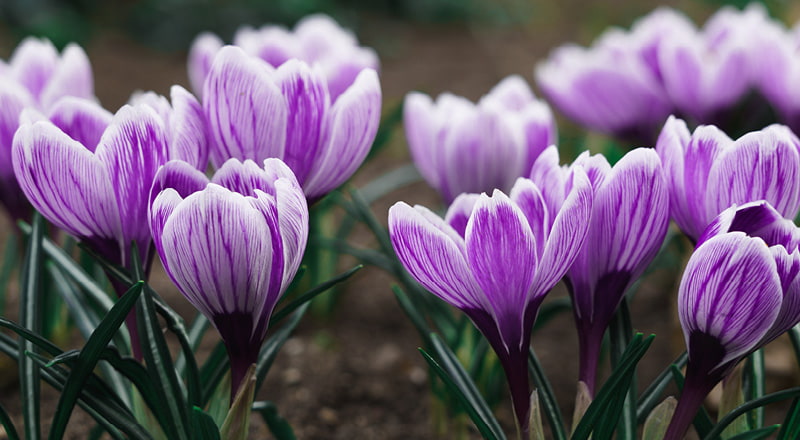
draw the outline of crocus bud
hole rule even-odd
[[[800,141],[786,126],[772,125],[762,130],[748,133],[735,141],[714,126],[700,126],[691,134],[683,120],[671,117],[664,126],[655,149],[664,165],[670,189],[670,205],[671,215],[681,229],[694,241],[698,239],[705,228],[719,213],[733,204],[740,204],[764,199],[786,218],[794,218],[800,209]]]
[[[294,277],[301,261],[308,234],[308,209],[303,192],[289,168],[278,159],[266,159],[263,169],[253,162],[230,159],[218,170],[210,181],[203,174],[184,162],[172,160],[160,169],[152,189],[149,222],[155,245],[168,275],[187,299],[212,322],[221,335],[230,357],[232,380],[231,396],[235,395],[248,368],[256,361],[268,327],[270,316],[276,304]]]
[[[496,189],[492,196],[464,194],[455,200],[444,221],[423,206],[412,207],[402,202],[396,204],[389,210],[389,230],[392,243],[400,260],[413,277],[432,293],[465,312],[487,339],[500,359],[507,376],[517,421],[523,432],[527,432],[530,396],[527,367],[527,357],[531,331],[539,306],[547,292],[560,280],[574,260],[585,239],[593,198],[590,184],[585,174],[578,170],[575,174],[572,189],[559,211],[549,213],[541,193],[531,180],[520,178],[507,195]]]
[[[219,51],[206,79],[203,103],[203,109],[209,125],[210,156],[212,164],[219,167],[229,158],[260,161],[270,157],[281,158],[293,171],[309,199],[318,199],[337,187],[353,174],[367,155],[377,132],[380,118],[381,92],[377,74],[374,70],[365,69],[360,72],[351,86],[333,103],[320,68],[295,59],[286,62],[276,69],[256,57],[249,56],[240,48],[228,46]]]
[[[689,357],[684,388],[665,439],[677,439],[682,437],[706,395],[721,380],[729,374],[739,361],[800,322],[800,250],[800,230],[765,201],[759,201],[729,208],[720,214],[705,231],[688,263],[679,289],[678,310]]]
[[[554,119],[548,105],[535,97],[521,76],[510,76],[503,80],[476,104],[457,96],[442,93],[434,103],[427,95],[414,92],[405,96],[404,121],[409,146],[414,162],[427,182],[439,192],[446,203],[450,203],[461,193],[490,192],[495,189],[508,192],[516,179],[527,175],[534,161],[544,149],[555,142],[556,132]]]

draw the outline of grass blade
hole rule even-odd
[[[537,388],[540,400],[540,406],[544,411],[545,416],[547,419],[553,436],[555,440],[566,440],[568,437],[564,428],[564,424],[559,406],[551,385],[533,349],[529,348],[529,372],[533,378],[533,382]]]
[[[3,426],[7,440],[18,440],[20,439],[18,434],[13,423],[13,421],[3,406],[0,403],[0,423]]]
[[[296,312],[295,311],[290,320],[266,340],[260,351],[255,373],[256,379],[255,391],[258,392],[262,384],[264,379],[280,349],[294,330],[308,309],[309,303],[305,301]]]
[[[287,421],[280,416],[274,403],[266,401],[253,402],[252,410],[257,412],[260,414],[267,425],[270,431],[277,440],[297,440],[293,430]]]
[[[800,387],[795,387],[789,389],[783,390],[763,396],[763,397],[746,402],[727,414],[721,419],[718,422],[708,434],[704,436],[704,440],[714,440],[718,439],[725,428],[739,416],[760,407],[783,400],[800,397]]]
[[[274,313],[270,319],[270,325],[279,322],[299,307],[312,299],[318,295],[326,291],[336,285],[346,280],[361,269],[363,268],[363,265],[358,265],[347,271],[337,276],[318,285],[294,299],[280,310]]]
[[[664,390],[673,379],[673,375],[670,369],[674,366],[678,369],[683,368],[688,360],[688,353],[685,351],[677,358],[655,378],[638,399],[637,412],[637,423],[642,424],[656,405],[657,406]]]
[[[35,213],[31,232],[23,265],[20,287],[20,319],[22,327],[29,329],[32,333],[40,334],[42,329],[41,316],[41,298],[42,294],[40,285],[43,259],[42,250],[42,243],[44,232],[44,221],[40,213]],[[30,440],[37,440],[41,438],[40,408],[40,380],[39,367],[27,356],[22,353],[36,351],[36,347],[29,339],[21,338],[19,342],[19,353],[18,357],[20,380],[20,391],[23,414],[25,439]]]

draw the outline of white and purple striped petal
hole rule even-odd
[[[113,115],[93,100],[67,96],[55,103],[48,111],[48,118],[59,128],[75,140],[79,142],[89,150],[95,152],[101,137],[112,121]]]

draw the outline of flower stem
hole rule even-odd
[[[590,328],[584,328],[579,330],[578,334],[579,344],[579,381],[583,381],[586,386],[590,397],[594,397],[599,359],[602,343],[603,333]]]
[[[705,377],[699,377],[695,370],[690,364],[687,368],[686,379],[676,408],[665,435],[664,440],[682,440],[695,417],[705,398],[718,381]]]

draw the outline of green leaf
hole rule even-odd
[[[422,314],[417,307],[403,290],[400,286],[394,285],[392,289],[399,304],[419,333],[423,341],[425,346],[430,346],[432,343],[430,338],[431,330]]]
[[[610,424],[616,426],[618,419],[607,417],[612,408],[621,408],[628,393],[636,365],[645,353],[652,342],[654,334],[644,339],[642,333],[637,333],[633,338],[620,358],[617,366],[597,394],[573,433],[572,440],[587,440],[594,430],[600,428],[605,435],[609,433],[606,425]],[[593,440],[603,440],[603,437],[592,436]]]
[[[781,429],[776,440],[792,440],[800,438],[800,398],[795,398],[782,424]]]
[[[110,342],[114,333],[118,331],[130,311],[138,299],[143,287],[143,282],[139,281],[119,299],[96,329],[80,352],[63,389],[54,415],[49,438],[53,440],[61,439],[65,433],[66,427],[81,390],[98,362],[102,351]]]
[[[715,440],[719,438],[723,430],[739,416],[752,410],[769,404],[788,399],[794,399],[800,397],[800,386],[780,391],[774,393],[768,394],[760,398],[746,402],[721,418],[718,422],[708,434],[704,436],[704,440]]]
[[[780,424],[767,427],[757,429],[734,436],[727,440],[760,440],[768,438],[780,428]]]
[[[673,415],[677,405],[677,399],[669,395],[661,404],[657,405],[646,419],[643,430],[642,440],[663,440],[665,434]]]
[[[653,409],[658,403],[664,390],[673,380],[673,375],[671,371],[673,366],[678,369],[683,368],[688,360],[688,353],[685,351],[680,355],[666,368],[656,377],[642,394],[638,400],[637,409],[637,423],[643,423]]]
[[[204,363],[200,370],[200,379],[203,387],[202,402],[205,405],[214,394],[220,382],[229,371],[229,359],[224,344],[220,341],[215,347]]]
[[[722,395],[718,411],[718,415],[723,415],[728,413],[738,406],[744,403],[743,383],[742,378],[744,369],[742,364],[738,364],[733,370],[722,382]],[[738,417],[723,433],[724,438],[729,438],[741,433],[748,432],[750,428],[747,417]]]
[[[383,174],[368,183],[359,190],[368,204],[371,204],[392,192],[408,185],[421,181],[422,177],[414,164],[406,164]]]
[[[3,254],[2,266],[0,266],[0,316],[4,316],[5,314],[6,299],[8,298],[8,288],[11,275],[18,259],[17,256],[17,234],[8,234],[5,248]]]
[[[392,133],[397,126],[402,122],[403,116],[403,103],[402,101],[398,104],[382,118],[374,140],[366,159],[368,161],[376,155],[388,145]]]
[[[296,298],[291,302],[280,310],[274,313],[270,319],[270,324],[279,322],[299,307],[312,299],[318,295],[326,291],[336,285],[346,280],[361,269],[363,268],[363,265],[357,265],[348,271],[318,285]]]
[[[221,440],[219,429],[211,416],[204,412],[201,408],[193,407],[190,415],[192,432],[191,438],[195,440]]]
[[[43,258],[42,251],[42,243],[45,225],[42,216],[37,211],[34,215],[32,228],[22,268],[20,287],[20,320],[22,326],[37,334],[42,332],[41,313],[44,308],[41,302],[42,294],[40,284]],[[40,408],[40,376],[39,369],[33,361],[27,356],[20,355],[18,359],[20,380],[20,394],[24,423],[25,439],[30,440],[37,440],[41,438]],[[36,347],[30,340],[22,338],[19,342],[19,353],[34,352]]]
[[[3,426],[7,440],[19,440],[19,436],[13,423],[13,421],[3,406],[0,403],[0,423]]]
[[[442,380],[451,392],[462,405],[471,419],[485,439],[494,440],[505,440],[505,436],[499,424],[483,398],[478,391],[474,383],[447,345],[434,332],[430,338],[432,343],[431,348],[439,359],[439,362],[422,349],[418,349],[430,366]]]
[[[609,333],[611,360],[612,367],[617,367],[619,360],[623,356],[625,349],[630,342],[633,331],[627,300],[623,297],[617,311],[612,319],[609,329]],[[620,419],[617,437],[620,440],[635,440],[637,435],[637,429],[638,425],[636,415],[636,406],[637,390],[636,371],[634,366],[628,391],[628,396],[624,399],[620,413]],[[617,412],[612,412],[609,414],[617,414]]]
[[[200,384],[199,371],[194,355],[193,348],[185,329],[183,319],[163,302],[160,298],[154,296],[154,303],[156,307],[156,311],[164,318],[168,328],[176,337],[179,343],[185,364],[184,370],[186,379],[187,395],[188,403],[193,406],[201,405],[202,393],[202,389]]]
[[[255,372],[256,381],[255,390],[259,390],[272,364],[280,349],[294,330],[308,309],[309,303],[307,302],[301,305],[299,309],[295,311],[290,320],[266,340],[259,353],[258,360]]]
[[[552,435],[555,440],[565,440],[568,438],[564,428],[564,424],[559,406],[551,385],[532,347],[529,350],[529,371],[537,388],[540,399],[540,404],[546,418],[551,429]]]
[[[277,440],[296,440],[296,437],[292,428],[288,422],[279,415],[277,408],[274,403],[266,401],[253,402],[252,410],[258,412],[262,417],[264,421],[267,425],[270,431]]]
[[[759,349],[749,355],[746,365],[747,369],[748,386],[747,400],[752,400],[764,396],[766,392],[766,379],[765,362],[763,349]],[[752,412],[747,415],[751,426],[758,428],[764,426],[764,411],[762,407],[758,407]]]
[[[132,285],[134,281],[126,269],[112,262],[95,252],[89,247],[82,243],[79,243],[79,247],[94,260],[100,264],[106,274],[116,279],[125,285]]]
[[[197,312],[189,328],[188,333],[189,344],[193,353],[197,351],[199,346],[206,331],[210,326],[210,322],[202,313]],[[186,368],[186,359],[183,352],[180,352],[174,366],[178,372],[179,376],[183,376]]]

